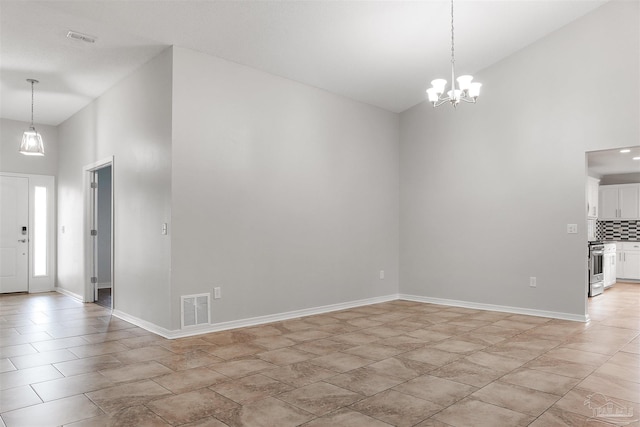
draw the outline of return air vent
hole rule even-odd
[[[209,309],[210,299],[210,294],[200,294],[196,295],[191,295],[181,296],[181,320],[182,328],[200,325],[205,325],[210,323],[210,313]]]

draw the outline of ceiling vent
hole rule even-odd
[[[69,30],[66,37],[75,40],[82,41],[88,43],[95,43],[96,41],[96,37],[81,33]]]

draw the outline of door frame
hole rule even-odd
[[[83,222],[84,264],[83,274],[84,282],[84,289],[83,302],[95,302],[95,284],[91,282],[95,266],[94,265],[96,257],[91,230],[95,213],[94,195],[91,186],[93,175],[97,170],[111,166],[111,246],[110,250],[111,262],[111,299],[112,303],[111,310],[115,309],[115,290],[116,286],[115,269],[114,263],[115,259],[115,190],[115,161],[114,156],[110,156],[85,166],[83,168],[84,210]]]
[[[56,185],[54,176],[46,175],[29,174],[6,172],[0,172],[0,176],[26,178],[28,182],[28,224],[29,230],[27,235],[29,240],[28,249],[28,263],[27,288],[29,293],[46,292],[55,290],[57,273],[56,272],[56,245],[57,228],[56,215]],[[33,271],[34,238],[33,234],[34,226],[34,213],[35,205],[34,200],[35,186],[47,188],[47,274],[43,276],[34,276]]]

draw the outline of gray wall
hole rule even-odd
[[[85,280],[83,276],[84,236],[86,230],[82,229],[84,214],[83,166],[115,155],[113,171],[115,200],[114,229],[115,270],[114,285],[115,309],[162,327],[169,327],[170,265],[171,248],[168,236],[161,236],[161,223],[170,221],[171,209],[171,122],[172,54],[170,48],[120,82],[95,101],[59,126],[60,152],[58,193],[59,197],[59,224],[65,226],[66,232],[58,237],[58,286],[83,296]]]
[[[211,293],[214,286],[222,287],[222,299],[212,301],[212,323],[221,322],[394,294],[398,288],[398,120],[397,115],[282,78],[189,50],[174,48],[173,142],[172,267],[174,329],[179,327],[179,295],[196,293]],[[379,278],[379,270],[385,270],[385,280]]]
[[[105,167],[96,172],[98,184],[97,195],[97,229],[98,233],[97,252],[97,273],[98,283],[102,285],[111,284],[111,204],[111,199],[112,193],[111,189],[112,167]]]
[[[45,148],[45,156],[26,156],[18,152],[22,138],[23,132],[29,128],[31,123],[5,119],[0,119],[0,171],[18,173],[56,176],[58,163],[58,134],[57,127],[47,125],[35,124],[36,129],[42,136]]]
[[[614,1],[477,74],[477,80],[483,82],[483,93],[477,105],[461,105],[456,112],[447,105],[434,109],[425,102],[401,114],[401,212],[400,289],[401,293],[584,315],[586,308],[586,202],[585,189],[586,167],[585,152],[636,144],[639,139],[640,45],[638,2],[618,2]],[[566,223],[578,223],[579,234],[566,234]],[[538,277],[538,288],[529,288],[529,276]]]

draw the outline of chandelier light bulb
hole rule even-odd
[[[439,98],[440,94],[438,94],[436,89],[432,87],[426,90],[428,96],[429,102],[437,102],[438,98]]]
[[[468,92],[469,96],[475,99],[479,96],[480,90],[482,83],[477,82],[473,82],[472,84],[471,82]]]
[[[433,88],[438,95],[439,96],[444,93],[447,82],[445,79],[436,79],[431,82]]]
[[[456,79],[458,83],[461,90],[465,91],[469,90],[473,77],[470,75],[464,75],[462,76],[461,76]]]

